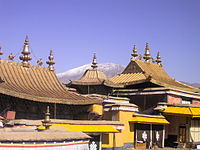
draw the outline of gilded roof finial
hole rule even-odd
[[[10,56],[9,54],[8,59],[12,61],[13,60],[15,56],[12,55],[14,54],[10,53]]]
[[[2,48],[0,45],[0,56],[3,55],[3,51],[1,50]],[[1,56],[0,58],[1,60]]]
[[[37,59],[37,64],[40,66],[44,65],[43,64],[42,59],[41,57],[38,61]]]
[[[149,61],[151,59],[149,46],[147,42],[146,44],[145,53],[143,59],[144,57],[145,61]]]
[[[156,63],[157,61],[157,64],[161,65],[162,59],[161,61],[160,51],[159,53],[158,51],[157,55],[156,59],[157,57]]]
[[[93,59],[91,67],[94,69],[96,69],[97,68],[97,64],[96,53],[94,53]]]
[[[135,44],[133,48],[133,53],[131,55],[133,56],[132,60],[135,60],[138,55],[137,51],[138,52]]]
[[[45,62],[49,65],[48,67],[50,71],[54,71],[55,70],[53,65],[56,63],[52,60],[54,59],[53,52],[54,51],[50,50],[50,56],[48,57],[49,61]]]
[[[49,129],[50,125],[51,127],[50,113],[49,106],[47,106],[47,111],[46,109],[45,118],[43,122],[42,120],[43,126],[47,129]]]
[[[29,56],[30,53],[29,48],[29,43],[28,36],[26,36],[23,50],[21,53],[24,54],[18,58],[20,58],[21,61],[22,59],[22,63],[24,67],[29,67],[29,65],[30,65],[28,61],[32,60],[32,57]]]
[[[140,60],[142,60],[143,56],[140,54],[138,58]]]

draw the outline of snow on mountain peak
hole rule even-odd
[[[64,83],[68,83],[71,80],[77,80],[81,78],[81,77],[87,69],[91,69],[91,64],[85,64],[85,65],[75,68],[72,69],[64,72],[62,73],[58,73],[57,76],[60,81]],[[116,75],[122,72],[125,68],[125,66],[117,64],[109,63],[105,63],[103,64],[98,64],[98,69],[103,71],[107,76],[107,77],[111,77]]]

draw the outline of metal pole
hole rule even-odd
[[[137,135],[138,137],[137,132],[137,126],[138,125],[134,124],[135,137],[135,148],[137,148],[137,138],[138,140]]]
[[[99,149],[100,150],[101,150],[102,144],[102,134],[101,132],[100,136]]]
[[[165,134],[165,125],[163,125],[163,135],[162,144],[162,148],[164,148],[164,144]]]
[[[149,148],[152,148],[152,135],[153,137],[152,132],[152,124],[150,124],[150,141]]]

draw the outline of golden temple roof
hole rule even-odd
[[[146,76],[142,73],[129,73],[125,74],[122,74],[115,76],[112,78],[110,78],[111,81],[118,84],[123,84],[135,82],[135,83],[139,83],[139,81],[140,81],[144,82],[142,81],[146,80]]]
[[[91,69],[86,70],[82,77],[81,76],[80,80],[76,81],[73,81],[69,84],[80,85],[99,85],[103,83],[107,78],[103,71],[97,69],[98,65],[97,67],[97,62],[96,53],[94,53],[93,59],[91,67],[93,68]]]
[[[177,81],[168,75],[160,64],[156,64],[146,61],[139,60],[137,59],[133,59],[128,65],[122,73],[109,79],[112,82],[116,84],[123,84],[124,86],[129,85],[137,84],[147,82],[151,82],[160,86],[164,86],[163,87],[176,89],[193,92],[200,92],[200,89],[196,88],[190,86]]]
[[[96,53],[94,53],[93,59],[91,67],[93,68],[91,69],[86,70],[82,77],[79,79],[81,80],[73,81],[69,84],[78,85],[99,85],[103,83],[107,78],[103,71],[97,69],[98,65],[97,67],[97,62]]]
[[[67,91],[62,84],[58,80],[54,71],[50,71],[49,68],[41,67],[42,66],[31,65],[28,67],[24,67],[22,63],[19,63],[11,61],[4,60],[0,60],[0,78],[3,82],[0,82],[0,93],[3,94],[11,96],[29,100],[41,102],[54,103],[68,104],[77,105],[83,105],[88,104],[101,103],[102,101],[98,99],[87,97],[89,96],[84,96],[73,92]]]
[[[96,69],[88,69],[88,71],[87,69],[83,75],[80,80],[76,81],[72,81],[72,84],[87,85],[98,85],[103,83],[107,78],[105,74],[100,70]]]
[[[103,71],[96,69],[89,69],[87,70],[86,70],[82,77],[81,76],[80,80],[74,81],[72,81],[68,84],[71,85],[103,85],[111,87],[122,87],[124,86],[120,84],[116,84],[109,80],[106,76]]]
[[[96,54],[94,54],[92,65],[91,64],[92,69],[90,69],[86,70],[82,77],[79,79],[81,80],[73,81],[72,82],[68,84],[71,85],[102,85],[116,87],[120,87],[120,85],[116,84],[115,84],[109,80],[108,79],[103,71],[99,70],[97,64]]]

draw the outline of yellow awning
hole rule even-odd
[[[173,107],[168,107],[162,112],[167,113],[176,114],[180,115],[184,115],[194,117],[200,117],[200,108],[196,107],[179,107],[171,106]]]
[[[169,123],[166,119],[162,118],[155,118],[147,117],[139,116],[135,116],[133,117],[128,121],[131,122],[137,123],[148,124],[169,124]]]
[[[195,107],[197,108],[193,107],[191,107],[190,109],[193,115],[192,117],[200,117],[200,108]]]
[[[71,131],[80,131],[86,133],[114,133],[119,132],[118,130],[113,127],[113,125],[84,125],[68,124],[52,124],[55,126],[61,126],[65,128],[66,130]]]

